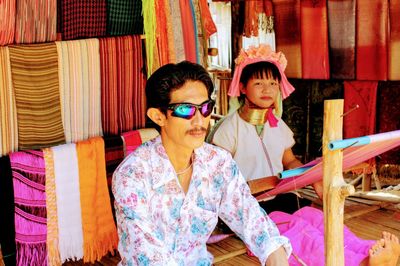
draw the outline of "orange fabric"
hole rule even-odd
[[[213,34],[217,32],[217,29],[215,24],[213,20],[210,12],[209,7],[207,3],[207,0],[199,0],[199,5],[201,14],[201,18],[203,26],[204,31],[203,32],[205,35],[206,39],[207,39]]]
[[[193,18],[190,5],[189,0],[179,0],[180,10],[181,13],[182,31],[184,38],[184,44],[185,54],[186,60],[196,63],[197,62],[196,51],[196,47],[195,32]]]
[[[326,1],[320,0],[317,1],[313,0],[303,0],[301,3],[301,47],[302,69],[302,79],[329,79],[329,60],[328,43],[327,10]]]
[[[302,78],[301,38],[300,17],[300,0],[273,0],[273,5],[275,17],[276,49],[278,51],[282,51],[285,55],[288,61],[288,65],[285,71],[287,78]]]
[[[109,252],[113,252],[117,247],[118,238],[115,224],[113,219],[109,194],[107,185],[106,174],[104,140],[100,137],[96,137],[85,141],[78,142],[76,146],[78,161],[81,202],[82,223],[84,246],[84,262],[94,262],[100,259]]]
[[[159,0],[155,2],[156,7],[156,11],[157,29],[157,36],[156,41],[157,39],[158,54],[160,65],[161,66],[162,66],[170,62],[168,53],[169,49],[168,47],[167,26],[166,8],[166,4],[164,0]]]
[[[357,1],[356,28],[356,79],[359,80],[387,80],[387,42],[388,20],[388,0],[377,0],[375,1]]]
[[[400,69],[398,65],[400,61],[400,25],[399,21],[400,15],[400,0],[390,0],[389,9],[389,21],[390,25],[389,27],[390,31],[389,36],[389,55],[388,78],[390,80],[400,80]]]
[[[248,38],[252,36],[258,37],[258,21],[257,6],[258,6],[256,1],[245,1],[245,11],[244,24],[243,35]]]
[[[56,189],[55,179],[54,164],[53,153],[50,147],[43,150],[43,154],[45,163],[45,168],[46,180],[45,184],[46,200],[47,222],[47,238],[46,242],[48,254],[47,261],[48,259],[48,265],[52,266],[55,265],[61,265],[61,261],[58,246],[58,219],[57,212]]]

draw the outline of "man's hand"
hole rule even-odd
[[[266,266],[284,266],[289,265],[286,253],[284,248],[281,245],[281,247],[272,253],[271,254],[268,258],[266,262]]]

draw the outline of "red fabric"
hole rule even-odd
[[[331,78],[340,79],[355,79],[355,19],[356,21],[355,12],[355,8],[356,0],[328,0],[329,45]]]
[[[389,9],[389,21],[390,25],[389,27],[390,31],[389,38],[389,55],[388,78],[390,80],[400,80],[400,68],[398,67],[400,60],[400,25],[399,21],[400,15],[400,0],[390,0]]]
[[[124,144],[124,153],[125,157],[129,155],[131,153],[138,147],[142,144],[142,140],[139,131],[135,130],[134,131],[130,131],[128,132],[122,133],[122,136]]]
[[[301,3],[301,46],[302,68],[302,79],[329,79],[329,63],[328,40],[328,31],[327,10],[326,1],[320,0],[317,1],[313,0],[303,0]]]
[[[359,137],[373,134],[375,133],[376,115],[377,87],[379,82],[373,81],[344,81],[344,114],[357,105],[360,107],[348,113],[344,116],[344,138],[348,138]]]
[[[106,21],[107,17],[106,12],[106,0],[94,0],[96,1],[82,0],[78,1],[72,0],[63,0],[61,3],[61,31],[63,40],[68,40],[80,38],[100,37],[106,35]]]
[[[378,81],[344,81],[344,113],[346,114],[343,119],[344,127],[344,138],[352,138],[375,134],[376,114],[376,108]],[[365,167],[353,170],[353,172],[358,174],[363,173],[371,173],[375,168],[376,163],[374,158],[367,161],[369,167]],[[352,110],[357,104],[359,108]]]
[[[181,16],[183,36],[184,36],[184,44],[185,54],[186,60],[190,61],[197,64],[196,49],[195,30],[194,26],[194,22],[189,1],[191,0],[179,0]]]
[[[357,80],[387,80],[387,42],[388,20],[388,0],[377,0],[375,1],[357,1],[357,7],[356,46],[356,76]]]
[[[143,65],[142,52],[140,36],[127,36],[112,38],[100,39],[101,85],[102,126],[104,135],[117,135],[125,131],[143,127],[145,122],[144,97]]]
[[[276,50],[284,53],[288,61],[288,65],[285,71],[287,78],[302,78],[301,38],[300,17],[300,0],[273,0],[273,5],[275,17],[274,22],[275,22]]]

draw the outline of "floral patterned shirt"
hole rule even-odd
[[[279,247],[283,245],[289,257],[291,250],[291,246],[288,239],[280,235],[278,229],[261,208],[252,195],[230,154],[222,149],[206,143],[194,151],[193,171],[190,185],[186,195],[180,185],[173,167],[168,158],[159,136],[141,146],[126,158],[116,170],[113,177],[113,193],[115,197],[116,216],[118,225],[119,243],[118,248],[122,259],[119,265],[212,265],[213,256],[207,251],[206,242],[216,225],[219,217],[240,237],[264,265],[268,256]]]

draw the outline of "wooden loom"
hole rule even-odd
[[[342,139],[343,119],[343,112],[344,100],[326,100],[324,104],[323,148],[323,184],[324,188],[323,193],[325,249],[325,265],[329,266],[338,265],[344,265],[344,238],[343,234],[344,224],[344,205],[346,197],[354,193],[355,191],[354,187],[346,183],[343,178],[342,166],[343,158],[343,150],[328,150],[328,144],[332,141]],[[247,182],[253,194],[274,188],[279,181],[276,177],[267,177],[265,178]],[[246,253],[246,249],[242,249],[215,257],[214,263],[234,257]]]

